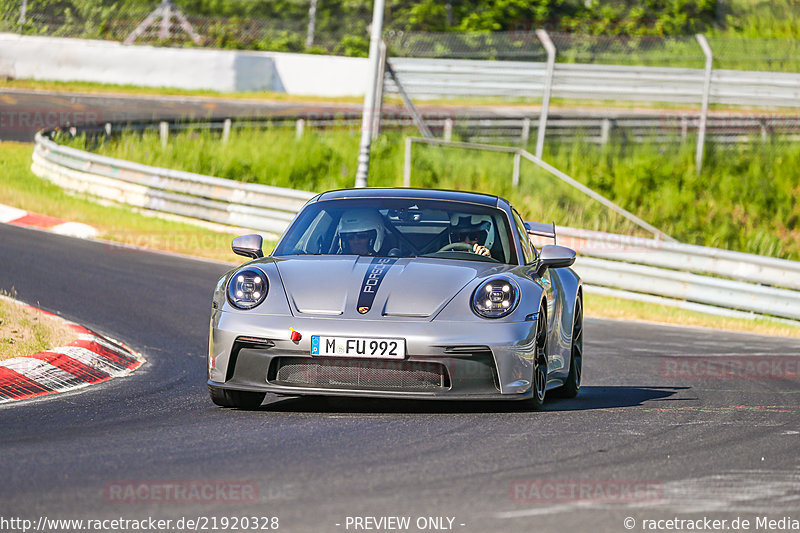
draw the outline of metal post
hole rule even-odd
[[[159,130],[161,143],[163,148],[166,148],[167,146],[169,134],[169,124],[165,121],[161,121],[159,124]]]
[[[146,29],[156,21],[163,13],[163,4],[154,10],[146,17],[144,21],[137,26],[126,38],[122,43],[127,45],[133,44],[138,37],[144,33]]]
[[[521,155],[519,151],[514,153],[513,165],[512,186],[516,188],[519,184],[520,171]]]
[[[601,122],[600,143],[605,146],[608,143],[610,135],[611,121],[607,118],[603,118]]]
[[[390,63],[386,62],[386,70],[389,74],[395,84],[400,95],[415,124],[422,135],[426,138],[433,138],[433,136],[423,119],[416,109],[411,99],[408,95],[398,77],[394,71]]]
[[[168,40],[171,26],[171,19],[173,15],[177,18],[181,27],[191,38],[195,44],[202,44],[203,39],[194,29],[179,9],[175,7],[171,0],[162,0],[161,4],[148,15],[126,38],[122,44],[132,44],[157,20],[161,18],[159,38]]]
[[[452,134],[454,123],[453,118],[448,117],[444,120],[443,135],[443,139],[446,141],[452,141]]]
[[[704,83],[702,99],[702,105],[698,135],[696,155],[696,171],[698,175],[701,173],[703,161],[704,148],[708,108],[710,93],[711,78],[713,59],[713,53],[704,35],[697,33],[696,38],[702,49],[706,59],[705,64]]]
[[[173,6],[172,12],[177,18],[182,29],[188,34],[195,44],[202,45],[203,39],[200,35],[196,33],[192,25],[188,21],[181,11]]]
[[[385,43],[381,38],[380,47],[380,55],[378,69],[378,73],[376,77],[376,111],[373,118],[372,131],[372,140],[374,141],[380,133],[382,113],[383,100],[385,81],[385,73],[387,49]]]
[[[159,38],[164,41],[169,39],[170,33],[172,14],[172,7],[171,2],[165,0],[162,4],[162,10],[160,30],[159,34]]]
[[[229,140],[230,136],[231,126],[232,122],[230,118],[225,119],[223,124],[222,139],[222,144],[227,144]]]
[[[529,117],[524,117],[522,123],[522,128],[520,141],[520,145],[525,149],[527,149],[527,145],[529,141],[531,120]]]
[[[369,70],[362,116],[362,128],[357,171],[355,181],[355,187],[366,187],[368,183],[368,175],[370,159],[372,118],[375,106],[376,78],[378,71],[378,64],[380,57],[379,45],[381,40],[384,9],[384,0],[374,0],[373,15],[369,55]]]
[[[26,22],[27,8],[27,0],[22,0],[20,11],[19,24],[23,26]]]
[[[301,118],[299,118],[296,122],[296,138],[301,139],[304,133],[305,122],[305,119]]]
[[[554,71],[554,67],[556,55],[556,49],[545,29],[537,29],[536,34],[546,50],[548,55],[546,71],[544,83],[544,90],[542,103],[537,132],[536,157],[541,159],[543,151],[547,119]]]
[[[309,17],[307,29],[307,34],[305,44],[306,49],[313,47],[315,32],[316,15],[317,7],[317,0],[310,0],[309,11]]]
[[[412,148],[413,138],[407,137],[405,140],[404,163],[403,180],[403,185],[406,187],[410,187],[411,167],[411,153]]]

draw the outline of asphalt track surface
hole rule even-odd
[[[31,142],[36,131],[69,124],[76,125],[101,126],[107,122],[116,123],[151,120],[164,120],[184,118],[277,117],[282,116],[328,116],[340,113],[359,113],[362,107],[352,104],[303,103],[182,96],[61,93],[50,91],[7,89],[0,90],[0,140]]]
[[[452,517],[454,531],[626,531],[622,521],[631,516],[639,532],[645,519],[749,519],[751,531],[759,517],[800,519],[800,408],[797,369],[800,341],[694,329],[587,319],[584,387],[576,400],[548,400],[543,411],[530,412],[513,403],[453,403],[345,400],[334,403],[311,399],[269,397],[258,411],[216,408],[208,398],[205,382],[205,353],[212,287],[226,265],[113,247],[11,226],[0,226],[0,289],[17,291],[18,297],[122,340],[144,354],[149,362],[131,376],[72,393],[0,408],[0,517],[83,519],[278,516],[281,531],[368,531],[347,526],[347,517],[410,516],[410,531],[435,531],[417,528],[418,517]],[[254,503],[230,503],[221,495],[203,503],[166,501],[122,503],[109,494],[109,486],[192,482],[237,481],[258,489]],[[704,361],[736,357],[757,361],[783,357],[763,375],[675,376],[666,371],[665,362],[678,355]],[[577,483],[584,488],[583,499],[568,492]]]
[[[0,92],[0,140],[32,142],[36,131],[67,125],[101,126],[108,122],[120,123],[188,118],[232,118],[301,117],[314,118],[360,115],[363,108],[361,104],[314,101],[307,102],[236,99],[221,97],[63,93],[54,91],[2,88]],[[508,106],[498,105],[475,107],[435,105],[419,101],[416,108],[426,118],[459,118],[476,117],[517,118],[521,116],[538,117],[539,106]],[[652,116],[652,111],[596,108],[551,110],[551,117],[584,119],[591,116],[616,118],[646,115]],[[383,107],[384,116],[404,117],[410,122],[410,116],[403,106],[388,104]]]

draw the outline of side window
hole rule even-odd
[[[524,258],[525,264],[529,264],[533,262],[536,256],[531,246],[528,235],[523,222],[520,216],[515,209],[512,208],[513,218],[520,238],[520,242],[522,246],[522,251]]]

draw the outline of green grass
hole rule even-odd
[[[746,319],[723,317],[662,305],[634,301],[587,293],[584,297],[584,305],[586,317],[623,320],[635,320],[700,327],[767,335],[791,337],[800,337],[800,327],[766,318]]]
[[[800,260],[800,174],[800,144],[755,142],[735,147],[708,147],[702,174],[696,175],[694,163],[694,145],[691,139],[685,144],[610,144],[603,147],[587,143],[549,144],[543,159],[681,241],[689,243]],[[187,132],[172,136],[167,147],[162,149],[157,134],[127,135],[96,148],[100,153],[148,164],[257,183],[315,191],[353,186],[359,140],[358,130],[307,131],[302,139],[296,139],[293,131],[275,128],[264,130],[233,130],[229,144],[223,145],[217,136],[207,132]],[[523,160],[520,187],[511,187],[512,159],[511,155],[414,145],[412,186],[482,191],[507,197],[528,219],[558,222],[563,225],[626,233],[635,232],[635,226]],[[398,186],[402,185],[403,146],[401,133],[388,133],[373,143],[369,182],[371,186]],[[85,142],[79,138],[71,144],[85,148]]]
[[[796,0],[725,0],[727,7],[727,13],[722,26],[714,31],[719,34],[744,38],[767,39],[800,39],[800,13]]]
[[[57,346],[65,346],[78,336],[64,322],[50,317],[13,299],[4,291],[0,291],[0,360],[29,355],[51,349]]]
[[[37,80],[25,79],[0,79],[0,89],[36,90],[57,92],[104,93],[115,93],[159,96],[188,96],[202,98],[219,98],[243,100],[255,99],[260,100],[299,102],[354,103],[363,103],[363,97],[337,97],[297,96],[288,94],[284,92],[266,91],[225,92],[202,89],[183,89],[171,87],[149,87],[126,84],[96,83],[98,82]]]

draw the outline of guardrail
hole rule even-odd
[[[696,114],[688,112],[669,112],[645,114],[640,112],[608,111],[600,109],[591,112],[571,113],[550,113],[546,125],[548,138],[569,141],[579,138],[586,142],[604,144],[617,136],[628,142],[687,142],[690,134],[698,129],[700,119]],[[433,134],[450,141],[454,134],[462,139],[477,142],[513,142],[524,147],[537,132],[537,119],[523,110],[505,109],[503,114],[466,114],[438,109],[420,111],[420,115]],[[707,137],[717,143],[766,142],[773,138],[788,141],[800,140],[800,115],[742,114],[725,113],[708,117],[706,128]],[[347,111],[334,113],[307,112],[296,115],[281,115],[265,117],[236,117],[228,119],[203,119],[200,123],[189,120],[173,120],[168,123],[169,132],[203,129],[225,133],[226,129],[278,127],[295,128],[299,136],[306,129],[347,127],[360,128],[362,120],[360,113]],[[400,129],[414,127],[413,119],[409,114],[394,111],[381,113],[381,130]],[[125,126],[125,131],[158,130],[158,123],[132,123]],[[102,124],[92,128],[82,127],[80,132],[107,134]],[[113,127],[111,136],[122,131]]]
[[[574,267],[591,290],[625,298],[656,302],[724,315],[739,316],[767,315],[800,321],[800,262],[767,257],[700,246],[562,227],[557,227],[558,243],[573,248],[582,255]]]
[[[548,82],[546,62],[535,62],[414,58],[393,57],[388,60],[406,91],[412,99],[438,99],[456,97],[476,97],[497,96],[540,99]],[[705,74],[703,68],[687,68],[555,63],[552,80],[552,97],[574,99],[662,102],[699,105],[704,91]],[[800,107],[800,74],[792,73],[728,70],[712,70],[710,82],[710,102],[730,105]],[[398,93],[397,85],[387,76],[386,87],[388,92]]]
[[[70,191],[86,194],[102,199],[161,213],[165,213],[237,228],[250,228],[274,234],[282,233],[297,212],[315,193],[240,182],[182,171],[149,166],[99,155],[59,145],[41,133],[36,133],[32,167],[34,173]]]
[[[548,138],[569,141],[579,138],[585,142],[600,144],[607,144],[613,137],[623,138],[625,142],[688,142],[690,132],[698,131],[700,119],[697,115],[684,112],[634,116],[599,112],[598,116],[588,117],[558,115],[550,114],[546,125]],[[435,135],[442,134],[447,141],[455,134],[466,140],[485,143],[516,142],[523,146],[527,145],[528,139],[537,134],[537,121],[531,117],[455,117],[447,119],[422,114],[426,124]],[[706,125],[706,139],[716,143],[727,144],[759,141],[765,143],[773,139],[794,142],[800,140],[800,118],[792,116],[758,115],[731,115],[722,116],[714,115],[709,116]]]
[[[557,231],[559,242],[577,250],[581,255],[574,268],[583,278],[588,291],[630,299],[649,301],[721,315],[754,317],[762,314],[800,321],[800,263],[796,262],[673,242],[560,227]],[[304,203],[315,195],[310,192],[244,183],[186,172],[149,166],[102,156],[59,145],[40,132],[36,137],[32,168],[34,173],[68,190],[161,213],[165,213],[242,229],[251,229],[271,233],[281,233]]]
[[[696,35],[705,57],[705,69],[687,68],[555,63],[556,50],[545,30],[538,30],[537,34],[547,50],[548,62],[490,61],[414,58],[393,58],[387,61],[387,70],[391,75],[384,82],[387,92],[399,93],[407,103],[415,99],[478,96],[493,96],[542,99],[535,155],[542,157],[551,96],[572,99],[666,102],[683,104],[693,102],[701,104],[696,149],[696,173],[701,174],[709,103],[716,103],[751,106],[755,101],[759,105],[793,107],[800,105],[800,74],[727,70],[712,70],[713,54],[704,35]],[[424,136],[429,137],[428,133],[421,129]]]

